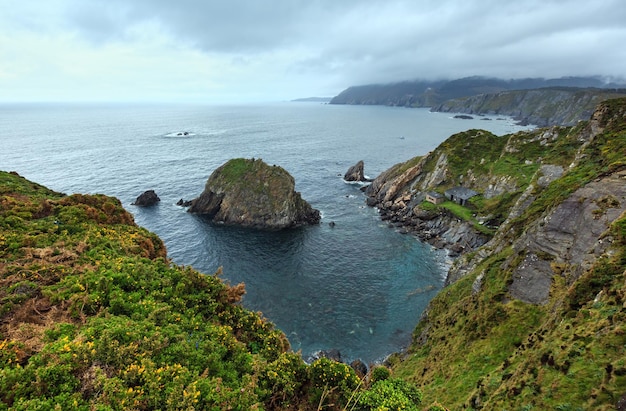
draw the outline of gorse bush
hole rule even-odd
[[[371,369],[370,374],[370,379],[372,383],[374,383],[378,381],[386,380],[386,379],[390,378],[391,374],[390,370],[387,367],[383,366],[376,366]]]
[[[362,393],[359,398],[358,403],[364,410],[373,410],[380,411],[384,410],[395,411],[403,410],[412,411],[417,411],[422,399],[422,395],[415,385],[399,379],[389,378],[390,379],[380,380],[375,382],[370,389]]]

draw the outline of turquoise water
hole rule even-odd
[[[486,128],[500,135],[521,129],[508,120],[458,120],[449,114],[431,113],[426,110],[367,106],[338,106],[308,103],[285,103],[251,106],[115,106],[39,105],[0,106],[0,169],[17,172],[52,189],[67,193],[101,193],[118,197],[140,225],[158,234],[165,242],[170,257],[176,264],[189,265],[210,274],[223,267],[223,278],[234,284],[245,281],[247,293],[242,301],[246,307],[260,311],[286,333],[294,350],[301,350],[305,358],[320,350],[339,349],[346,360],[360,358],[367,362],[377,361],[409,344],[411,333],[427,303],[443,285],[447,257],[409,236],[399,234],[378,219],[376,210],[366,207],[358,184],[345,184],[342,173],[359,160],[364,160],[366,174],[373,177],[396,163],[430,151],[451,134],[471,128]],[[270,164],[280,165],[292,174],[303,197],[323,214],[321,225],[280,232],[268,232],[213,225],[175,205],[180,198],[191,199],[200,194],[211,171],[233,157],[261,158]],[[153,188],[162,200],[158,207],[142,209],[130,205],[140,193]],[[187,130],[188,136],[177,135]]]

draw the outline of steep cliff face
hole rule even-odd
[[[448,276],[448,286],[433,300],[415,332],[415,339],[410,351],[395,367],[396,374],[417,382],[425,392],[451,408],[494,409],[620,409],[626,401],[626,365],[623,361],[626,321],[626,98],[601,103],[589,121],[570,129],[549,129],[509,136],[503,153],[522,153],[530,159],[537,155],[551,167],[537,165],[527,185],[517,178],[518,194],[507,205],[504,219],[489,242],[480,248],[457,259]],[[539,154],[538,147],[550,148]],[[557,161],[560,152],[564,161]]]
[[[582,120],[587,120],[600,102],[608,99],[626,96],[626,90],[621,90],[562,88],[544,88],[540,89],[504,91],[490,94],[483,94],[449,100],[432,108],[431,111],[461,113],[484,115],[502,115],[511,116],[522,123],[537,125],[542,127],[556,125],[571,126]]]
[[[432,152],[426,155],[395,166],[378,176],[366,191],[368,205],[378,207],[384,219],[388,220],[434,245],[452,250],[454,254],[473,250],[486,243],[509,214],[511,208],[532,183],[542,188],[562,173],[574,160],[583,142],[579,141],[578,130],[564,127],[551,128],[519,133],[500,137],[483,130],[471,130],[453,135]],[[435,205],[426,201],[430,191],[444,196],[446,191],[456,187],[461,187],[475,191],[478,195],[464,202],[463,206],[450,201]],[[464,232],[464,236],[459,237],[458,232]]]
[[[259,159],[232,159],[214,171],[209,178],[202,194],[193,201],[188,211],[192,213],[205,215],[215,222],[226,224],[268,229],[279,229],[309,224],[317,224],[320,220],[319,212],[311,207],[295,190],[295,182],[292,176],[283,168],[276,166],[269,166]]]

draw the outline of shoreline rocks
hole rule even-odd
[[[468,223],[459,219],[447,210],[441,209],[434,211],[422,209],[419,205],[425,200],[426,196],[423,192],[411,188],[419,178],[431,181],[438,172],[438,167],[432,172],[427,175],[422,171],[425,158],[408,167],[403,164],[399,164],[380,174],[365,191],[367,205],[378,209],[381,220],[387,222],[402,233],[412,235],[421,241],[429,244],[439,249],[447,249],[449,257],[455,257],[484,245],[491,237],[477,231]],[[422,183],[427,186],[433,183]]]
[[[403,205],[393,203],[389,205],[377,204],[378,211],[382,221],[388,222],[391,227],[398,229],[400,233],[413,235],[418,239],[438,249],[446,249],[450,257],[457,257],[462,254],[480,247],[488,242],[490,237],[475,230],[467,223],[459,219],[444,209],[437,211],[428,211],[420,209],[417,204]],[[409,200],[410,204],[417,202]]]

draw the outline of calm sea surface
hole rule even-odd
[[[426,109],[408,109],[371,106],[340,106],[306,103],[281,103],[249,106],[158,106],[86,105],[0,105],[0,169],[13,172],[64,193],[101,193],[118,197],[140,225],[161,236],[173,261],[211,274],[223,266],[223,277],[233,284],[245,281],[247,293],[242,304],[260,311],[286,333],[293,347],[306,357],[320,350],[339,349],[346,360],[360,358],[369,363],[407,346],[412,331],[426,305],[443,284],[447,257],[409,236],[399,234],[378,219],[376,210],[366,207],[359,185],[346,183],[341,179],[346,170],[359,160],[365,160],[365,173],[373,178],[394,164],[429,152],[451,134],[471,128],[483,128],[500,135],[521,130],[509,120],[461,120],[442,113],[431,113]],[[212,170],[234,157],[261,158],[270,164],[280,165],[294,176],[297,189],[307,201],[322,212],[321,225],[280,232],[270,232],[215,226],[175,205],[178,200],[197,198]],[[130,205],[140,193],[153,188],[162,200],[155,208],[138,208]],[[187,130],[188,136],[176,135]]]

